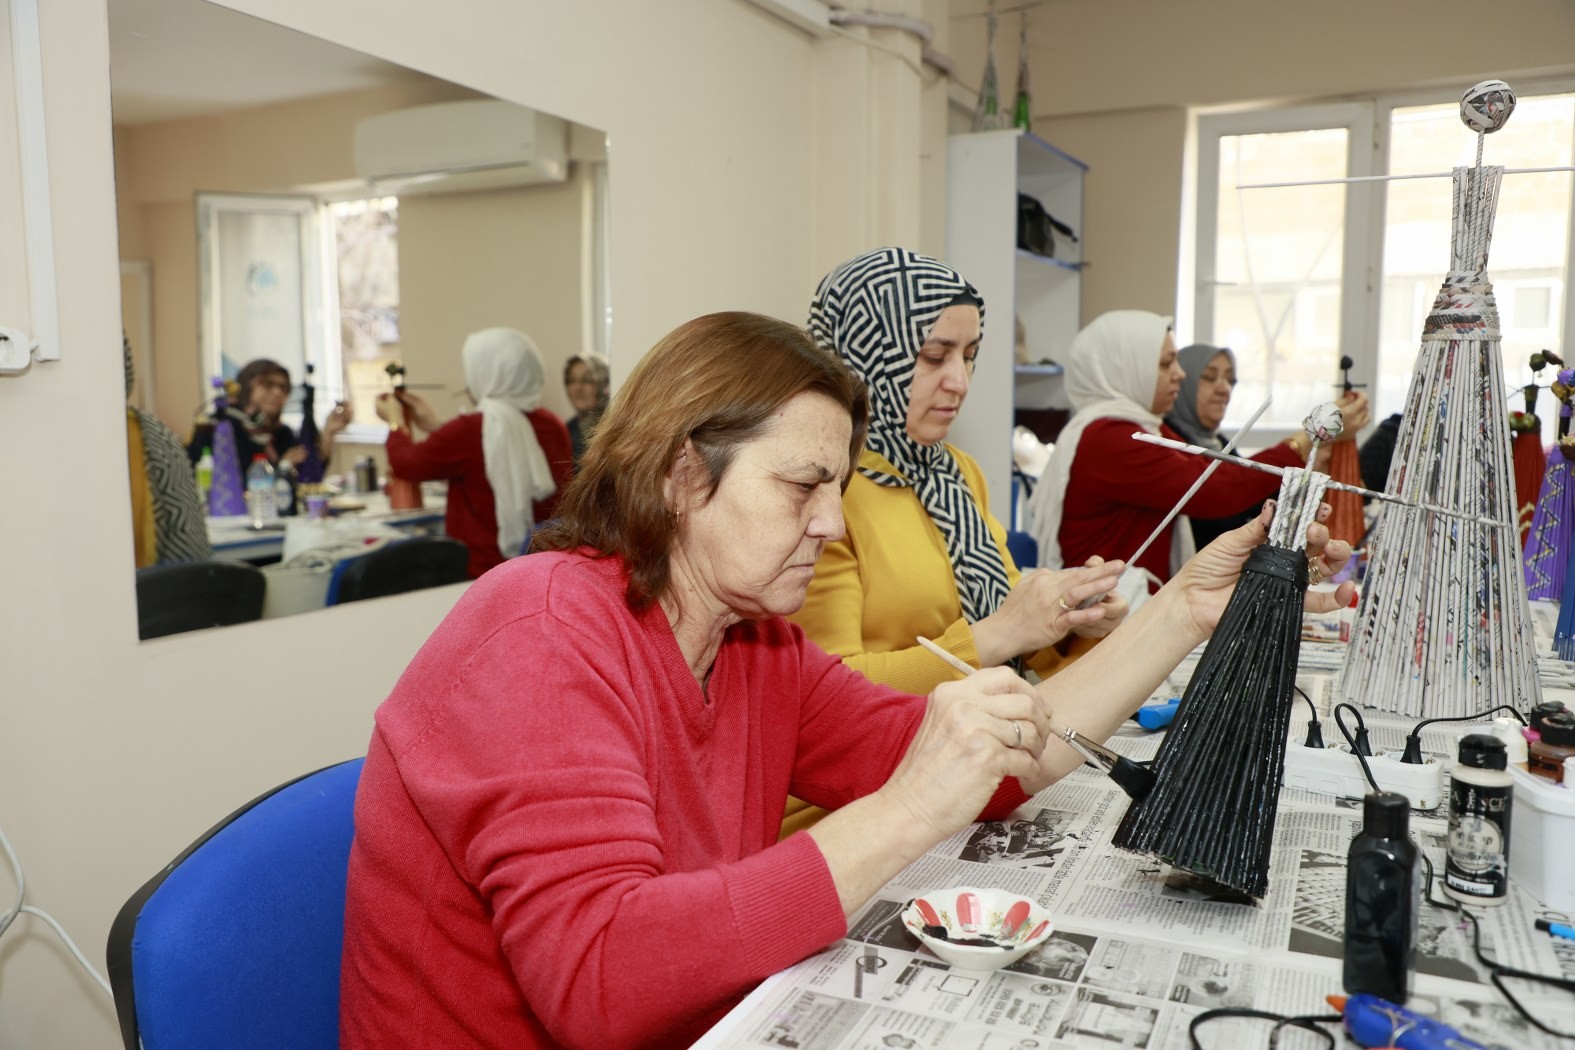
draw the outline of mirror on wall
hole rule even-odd
[[[443,535],[447,494],[443,481],[390,485],[376,399],[399,381],[445,419],[470,411],[459,350],[469,332],[505,326],[528,333],[545,359],[542,406],[567,422],[574,414],[563,383],[565,363],[587,352],[607,352],[606,135],[512,100],[499,99],[201,0],[108,0],[116,189],[128,371],[128,444],[142,637],[313,610],[447,581],[452,569],[410,556],[366,559],[411,537]],[[258,523],[245,505],[244,476],[254,447],[293,444],[313,483],[294,486],[294,514]],[[214,395],[260,357],[283,367],[248,385],[249,421],[214,415]],[[190,498],[190,483],[221,487],[213,501]],[[171,569],[210,549],[202,568]],[[230,418],[229,438],[209,424]],[[172,482],[185,498],[165,498]]]

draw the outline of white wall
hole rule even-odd
[[[106,20],[102,0],[48,0],[40,4],[64,360],[0,382],[0,676],[0,819],[28,870],[28,900],[58,917],[100,965],[108,926],[121,902],[204,829],[239,803],[304,770],[364,751],[373,708],[459,592],[452,588],[147,643],[136,642],[126,481]],[[228,5],[504,98],[550,110],[610,133],[615,377],[625,375],[645,348],[678,323],[706,310],[748,308],[800,320],[821,270],[872,243],[919,236],[919,153],[933,152],[918,75],[893,59],[838,41],[832,70],[821,68],[826,49],[742,0],[633,1],[409,0],[229,0]],[[23,916],[0,943],[0,1046],[44,1050],[118,1046],[112,1009],[36,920]],[[856,133],[840,121],[850,111],[882,124],[892,155],[838,151]],[[846,190],[879,175],[896,188],[877,211],[850,205]]]

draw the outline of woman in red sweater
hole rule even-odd
[[[1103,313],[1075,336],[1065,362],[1065,387],[1076,413],[1063,429],[1030,503],[1032,529],[1045,566],[1080,565],[1094,554],[1112,560],[1129,558],[1210,463],[1207,458],[1131,440],[1138,429],[1181,440],[1161,419],[1173,407],[1185,374],[1179,364],[1169,318],[1143,311],[1123,310]],[[1222,465],[1188,501],[1182,512],[1208,518],[1227,517],[1262,503],[1278,491],[1279,479],[1272,474]],[[1129,571],[1147,573],[1151,591],[1168,579],[1193,553],[1190,525],[1184,516],[1173,520]],[[1301,431],[1250,458],[1277,466],[1305,466],[1311,442]]]
[[[799,328],[757,314],[712,314],[679,327],[645,356],[608,410],[552,525],[536,535],[538,553],[506,563],[467,590],[381,704],[358,790],[346,898],[340,1025],[344,1049],[688,1046],[764,977],[832,943],[885,882],[978,817],[999,818],[1080,764],[1069,747],[1049,744],[1051,709],[1090,737],[1103,740],[1218,620],[1245,557],[1267,535],[1262,519],[1220,540],[1095,650],[1037,688],[997,666],[915,697],[873,683],[812,644],[782,617],[802,605],[817,555],[843,532],[842,495],[863,442],[869,406],[862,385]],[[812,828],[776,841],[788,792],[834,811]],[[1333,610],[1355,590],[1347,583],[1341,595],[1310,595],[1309,604]],[[1349,554],[1330,544],[1330,572]]]
[[[469,335],[462,351],[467,390],[478,410],[441,423],[424,400],[408,392],[402,395],[410,407],[409,419],[395,396],[383,394],[375,405],[378,416],[391,424],[386,449],[392,474],[411,480],[448,480],[445,528],[447,534],[464,542],[470,552],[469,573],[472,579],[520,552],[535,523],[551,518],[573,472],[572,448],[567,428],[555,414],[539,406],[545,371],[540,353],[527,335],[512,328],[489,328]],[[427,431],[425,440],[414,440],[412,428]]]

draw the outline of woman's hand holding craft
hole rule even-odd
[[[1343,416],[1343,429],[1340,435],[1334,439],[1336,442],[1356,440],[1359,432],[1368,425],[1371,419],[1370,403],[1366,394],[1360,391],[1352,390],[1342,396],[1338,403]]]
[[[1116,628],[1124,619],[1129,611],[1129,604],[1126,598],[1115,590],[1110,590],[1101,597],[1100,601],[1089,606],[1089,611],[1103,610],[1102,618],[1073,629],[1073,633],[1084,638],[1101,638],[1106,636]],[[1085,565],[1091,569],[1105,564],[1103,559],[1096,555],[1089,558]]]
[[[1035,652],[1060,640],[1073,630],[1102,622],[1112,611],[1102,602],[1084,610],[1077,607],[1084,601],[1113,591],[1125,564],[1119,561],[1066,570],[1032,569],[1025,572],[997,611],[973,624],[974,640],[981,666],[996,666],[1022,654]]]
[[[974,821],[1006,776],[1033,778],[1039,771],[1039,757],[1048,738],[1048,710],[1027,682],[1003,667],[985,669],[959,681],[942,683],[931,693],[924,719],[899,766],[881,789],[938,841]]]
[[[1211,634],[1227,604],[1247,558],[1256,547],[1266,541],[1275,506],[1272,500],[1266,503],[1261,514],[1249,523],[1222,535],[1192,558],[1161,592],[1170,591],[1182,602],[1186,617],[1200,642]],[[1308,527],[1306,554],[1311,565],[1316,565],[1326,578],[1337,573],[1351,556],[1349,543],[1330,539],[1327,529],[1320,523]],[[1332,592],[1308,591],[1304,604],[1310,612],[1328,612],[1348,606],[1355,591],[1354,583],[1345,582]],[[1319,522],[1327,519],[1331,510],[1326,503],[1320,510]]]

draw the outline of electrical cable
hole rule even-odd
[[[1316,1033],[1327,1040],[1327,1046],[1332,1050],[1337,1046],[1335,1036],[1318,1024],[1339,1022],[1343,1019],[1340,1014],[1324,1015],[1287,1016],[1249,1008],[1228,1007],[1207,1010],[1192,1019],[1187,1028],[1191,1050],[1205,1050],[1200,1041],[1197,1030],[1204,1023],[1224,1019],[1250,1019],[1275,1021],[1268,1043],[1270,1050],[1278,1046],[1279,1033],[1286,1027],[1295,1027]]]
[[[1382,792],[1368,763],[1365,751],[1370,753],[1370,747],[1365,748],[1361,745],[1366,745],[1366,727],[1360,710],[1350,703],[1342,702],[1334,707],[1334,716],[1337,726],[1351,748],[1352,753],[1357,757],[1367,780],[1375,792]],[[1341,717],[1341,708],[1351,709],[1359,724],[1355,739]]]
[[[1303,746],[1311,748],[1325,748],[1325,743],[1321,731],[1321,723],[1318,718],[1318,709],[1307,693],[1298,686],[1293,686],[1294,691],[1300,695],[1307,703],[1311,711],[1311,715],[1307,728],[1307,735]]]
[[[1527,719],[1514,707],[1506,704],[1493,707],[1481,712],[1464,716],[1450,717],[1439,717],[1422,720],[1415,725],[1406,739],[1403,755],[1400,762],[1410,764],[1419,764],[1423,762],[1420,746],[1420,737],[1423,727],[1434,723],[1445,722],[1467,722],[1481,719],[1500,711],[1508,711],[1518,719],[1523,726],[1528,725]]]
[[[1480,924],[1477,916],[1458,903],[1451,900],[1437,900],[1432,893],[1435,871],[1431,861],[1424,852],[1421,857],[1425,867],[1424,897],[1427,903],[1448,911],[1454,911],[1470,921],[1472,932],[1472,947],[1477,960],[1488,969],[1491,982],[1512,1006],[1529,1022],[1541,1031],[1560,1039],[1575,1040],[1575,1033],[1560,1032],[1543,1023],[1515,997],[1503,982],[1503,978],[1519,979],[1544,984],[1566,991],[1575,992],[1575,980],[1540,974],[1505,966],[1485,956],[1481,946]]]
[[[4,934],[19,914],[27,913],[42,919],[58,936],[75,959],[113,1002],[113,992],[110,984],[91,964],[59,922],[45,911],[24,903],[25,877],[19,860],[2,827],[0,827],[0,844],[10,862],[17,888],[16,902],[0,919],[0,935]]]

